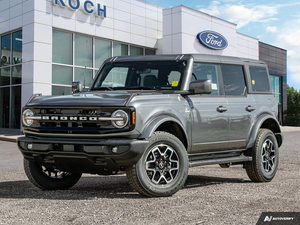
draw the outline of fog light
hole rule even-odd
[[[27,149],[30,150],[32,150],[33,146],[33,144],[32,143],[28,143],[27,145]]]
[[[118,149],[118,147],[113,147],[112,150],[113,153],[117,153]]]

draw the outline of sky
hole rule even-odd
[[[287,50],[287,79],[288,85],[300,91],[300,1],[296,0],[249,0],[245,1],[241,0],[218,0],[214,1],[202,0],[185,0],[145,0],[148,2],[167,8],[183,5],[209,14],[237,24],[237,32],[248,35],[259,39],[259,41],[282,48]]]

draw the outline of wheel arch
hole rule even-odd
[[[274,134],[276,138],[278,145],[278,147],[280,147],[282,143],[282,138],[280,125],[276,119],[270,115],[262,115],[260,116],[259,116],[256,122],[252,127],[250,134],[248,136],[247,149],[253,147],[254,144],[259,131],[259,129],[264,128],[271,130]]]
[[[170,117],[161,116],[156,118],[147,125],[139,138],[142,139],[151,137],[154,132],[157,131],[162,131],[167,132],[174,135],[175,136],[182,142],[186,149],[187,151],[189,147],[188,137],[186,132],[182,125],[176,118]]]

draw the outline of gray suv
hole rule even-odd
[[[114,57],[106,60],[87,91],[83,91],[81,82],[73,82],[73,95],[57,96],[42,96],[38,94],[33,95],[23,109],[23,129],[25,136],[18,138],[18,146],[24,157],[24,168],[29,180],[37,187],[50,190],[70,188],[77,183],[83,173],[110,175],[126,172],[131,187],[140,194],[151,197],[170,196],[182,188],[187,178],[189,167],[218,164],[222,167],[239,164],[243,165],[250,179],[255,182],[270,182],[277,171],[279,156],[278,148],[282,145],[281,131],[277,120],[278,112],[278,105],[271,92],[267,65],[261,61],[231,57],[207,55],[188,55],[165,55]]]

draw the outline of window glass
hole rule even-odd
[[[114,42],[113,47],[113,56],[119,56],[128,55],[128,45],[123,44]]]
[[[255,91],[268,92],[270,91],[270,87],[269,82],[268,75],[265,67],[253,66],[249,66],[250,74],[251,78],[252,90]]]
[[[75,68],[75,72],[74,81],[80,81],[82,85],[82,87],[89,87],[91,85],[93,77],[93,70],[87,69],[86,70],[82,68]]]
[[[4,88],[0,88],[0,97],[1,95],[0,102],[0,128],[9,128],[9,120],[10,102],[10,88],[8,87]]]
[[[278,103],[281,103],[281,98],[280,81],[280,77],[276,76],[274,76],[270,75],[269,77],[270,81],[270,85],[271,85],[272,92],[275,98]]]
[[[10,67],[7,67],[0,69],[0,86],[9,85],[10,85]]]
[[[240,96],[244,95],[245,89],[246,88],[245,84],[245,80],[244,75],[243,68],[242,66],[228,65],[221,65],[221,67],[223,78],[224,85],[225,91],[225,95],[236,95]]]
[[[22,82],[22,76],[21,78],[22,72],[22,66],[20,65],[16,66],[13,66],[12,69],[12,84],[21,84]]]
[[[22,31],[18,31],[12,34],[13,41],[12,45],[13,49],[13,64],[17,64],[22,63]]]
[[[73,80],[72,69],[72,67],[62,66],[56,65],[52,65],[52,83],[54,84],[58,84],[71,85]]]
[[[53,30],[53,35],[52,54],[52,61],[56,63],[68,64],[72,64],[73,60],[72,59],[72,44],[73,46],[72,39],[72,33],[65,32],[57,30]]]
[[[1,39],[1,66],[7,66],[11,64],[11,34],[7,34],[9,35],[2,36]]]
[[[92,67],[92,61],[93,57],[92,52],[92,38],[90,37],[79,35],[76,34],[75,37],[75,65],[79,66],[83,66]]]
[[[145,55],[155,55],[156,54],[156,50],[152,49],[145,49]]]
[[[198,63],[194,63],[193,70],[193,75],[191,79],[191,82],[197,80],[211,80],[212,90],[211,94],[208,95],[219,95],[219,85],[217,71],[217,66],[213,64],[206,64]]]
[[[130,55],[143,55],[143,48],[138,47],[134,46],[130,46]]]
[[[12,92],[11,95],[11,127],[12,129],[16,129],[20,128],[21,110],[21,86],[15,86],[11,87]]]
[[[110,87],[116,90],[124,90],[124,89],[128,90],[132,89],[135,90],[139,89],[154,90],[179,90],[181,85],[182,76],[186,68],[186,62],[180,61],[139,61],[135,62],[118,62],[106,64],[98,75],[92,89],[100,89],[106,87]]]
[[[124,87],[125,85],[127,75],[128,71],[128,68],[124,67],[115,67],[110,70],[102,84],[102,87]]]
[[[53,84],[52,89],[52,95],[70,95],[71,93],[71,87],[58,86],[54,86]]]
[[[98,68],[99,68],[102,64],[107,58],[111,57],[111,42],[109,41],[97,39],[95,39],[95,67]]]

